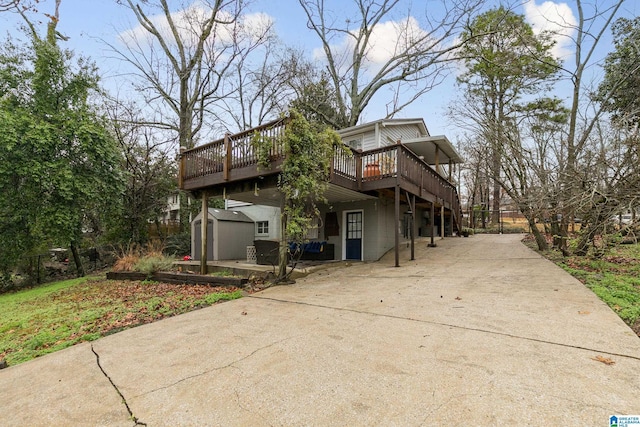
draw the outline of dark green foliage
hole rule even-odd
[[[330,167],[330,163],[333,157],[333,150],[343,146],[339,135],[325,125],[311,124],[296,110],[292,109],[285,133],[285,148],[286,156],[279,179],[279,187],[287,202],[284,207],[283,214],[287,219],[286,232],[288,241],[302,242],[309,231],[313,219],[319,216],[317,203],[325,201],[324,194],[328,186]]]
[[[278,186],[283,198],[282,209],[282,230],[278,281],[286,280],[287,243],[294,242],[300,244],[305,240],[314,220],[319,218],[318,203],[326,202],[324,195],[330,179],[330,165],[333,158],[334,150],[341,149],[348,150],[337,133],[325,124],[316,122],[310,123],[298,110],[290,110],[283,141],[285,157],[279,177]],[[270,139],[257,135],[252,138],[252,143],[259,156],[260,167],[269,167],[269,149],[273,143]]]
[[[13,267],[21,257],[54,245],[77,247],[81,244],[82,232],[90,216],[96,221],[110,214],[114,196],[119,192],[121,181],[116,147],[103,119],[89,104],[89,97],[96,92],[98,80],[94,65],[83,59],[72,65],[72,54],[59,48],[53,39],[42,39],[35,34],[29,47],[19,48],[9,42],[4,45],[0,54],[0,129],[0,240],[2,247],[0,258],[0,270],[4,272]],[[78,272],[82,274],[82,266],[77,264]]]
[[[296,110],[309,122],[328,126],[335,129],[341,129],[349,126],[349,118],[346,113],[342,111],[336,100],[336,92],[332,89],[327,77],[322,75],[317,82],[311,81],[307,82],[299,91],[297,98],[291,102],[290,107]]]
[[[551,83],[550,77],[557,72],[559,65],[551,55],[550,50],[554,43],[548,34],[534,35],[532,28],[525,22],[524,17],[502,7],[491,10],[477,17],[461,35],[462,39],[471,39],[461,48],[461,56],[467,69],[457,80],[467,85],[469,91],[477,95],[486,94],[503,97],[503,101],[515,101],[525,94],[534,94],[539,92],[542,85]]]
[[[164,253],[171,256],[180,256],[189,255],[191,252],[191,235],[190,231],[185,233],[181,233],[168,236],[165,241],[164,248]]]
[[[596,95],[596,99],[603,103],[605,110],[613,113],[614,117],[619,124],[631,126],[637,124],[640,114],[640,16],[633,19],[621,18],[616,21],[612,27],[615,50],[607,55],[604,67],[605,75]]]

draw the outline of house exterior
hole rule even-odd
[[[179,222],[180,218],[180,200],[179,193],[176,191],[167,197],[167,202],[165,207],[163,210],[162,215],[158,218],[160,223],[165,224],[170,224]]]
[[[457,190],[452,178],[454,165],[463,161],[445,136],[430,136],[423,119],[387,119],[351,127],[338,132],[351,151],[350,155],[341,150],[335,152],[331,165],[330,184],[325,196],[328,202],[321,209],[321,220],[309,236],[311,240],[324,241],[334,246],[334,258],[340,260],[376,260],[395,247],[397,267],[399,263],[399,244],[406,242],[414,243],[414,236],[431,236],[432,243],[434,238],[452,234],[460,229],[462,216]],[[280,136],[284,133],[287,119],[280,119],[256,128],[248,130],[190,150],[182,150],[180,160],[180,188],[191,192],[205,204],[207,197],[217,196],[248,204],[267,206],[278,209],[282,203],[282,197],[277,188],[277,180],[285,155]],[[274,142],[270,153],[271,163],[268,169],[258,167],[258,157],[249,142],[256,131],[272,138]]]
[[[281,233],[280,208],[274,206],[260,205],[229,199],[225,200],[225,209],[230,210],[238,211],[243,213],[254,222],[254,240],[279,240]]]

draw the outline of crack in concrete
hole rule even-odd
[[[612,352],[605,350],[601,350],[575,345],[562,343],[536,338],[523,336],[490,330],[440,322],[401,316],[359,310],[346,308],[329,306],[298,301],[290,301],[269,297],[250,295],[244,298],[249,298],[273,301],[288,304],[302,305],[319,308],[363,314],[372,316],[383,317],[400,320],[404,320],[440,326],[495,335],[545,344],[605,354],[640,361],[640,356]]]
[[[214,372],[223,370],[229,368],[234,367],[235,364],[243,361],[251,357],[257,353],[263,350],[267,349],[276,345],[280,343],[288,340],[295,337],[288,337],[271,343],[265,346],[258,348],[252,352],[245,356],[231,362],[225,365],[209,369],[183,378],[170,384],[151,390],[135,396],[135,397],[139,397],[147,395],[162,390],[168,389],[177,385],[185,381],[205,375]]]
[[[112,379],[107,373],[101,364],[99,355],[91,344],[91,350],[96,357],[97,366],[98,366],[100,370],[110,383],[120,397],[127,410],[132,421],[135,423],[134,426],[147,426],[147,424],[139,420],[133,413],[126,399],[122,393]]]

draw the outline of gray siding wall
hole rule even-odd
[[[384,199],[378,200],[377,219],[377,241],[375,247],[377,251],[377,260],[381,257],[395,246],[395,236],[397,224],[395,222],[395,206],[393,200]]]
[[[209,236],[209,244],[207,250],[208,256],[208,260],[230,260],[228,259],[241,260],[246,259],[246,247],[253,244],[255,228],[254,224],[248,222],[220,221],[216,219],[210,219],[208,232]],[[191,255],[195,260],[199,260],[200,249],[201,245],[200,238],[200,227],[196,228],[196,223],[203,217],[200,212],[194,219],[191,225]]]
[[[346,203],[338,203],[333,205],[333,210],[337,212],[340,229],[340,236],[332,236],[325,238],[323,229],[321,228],[319,234],[319,240],[324,240],[335,245],[335,258],[339,260],[344,258],[343,252],[344,234],[347,231],[344,223],[344,212],[351,211],[363,210],[363,261],[375,261],[379,259],[390,250],[394,248],[395,242],[395,216],[394,201],[385,199],[372,200]],[[327,210],[327,208],[320,209],[323,219]],[[403,244],[406,240],[401,237],[401,241]],[[406,206],[402,206],[406,211]]]
[[[251,205],[247,206],[239,206],[233,209],[242,212],[255,222],[262,221],[269,221],[269,232],[267,236],[263,235],[256,235],[257,230],[254,224],[254,240],[265,240],[280,239],[280,231],[281,227],[280,220],[281,217],[279,208],[270,206],[260,205]]]

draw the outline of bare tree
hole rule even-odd
[[[554,80],[558,65],[551,54],[552,42],[547,34],[536,35],[523,16],[500,6],[476,17],[462,33],[462,38],[470,39],[459,51],[465,68],[458,78],[459,87],[463,88],[463,99],[452,106],[453,120],[466,122],[476,136],[476,143],[487,147],[489,156],[485,161],[492,184],[492,224],[499,224],[501,216],[500,210],[502,191],[507,193],[537,234],[533,205],[529,199],[537,181],[532,180],[528,169],[530,156],[522,142],[519,121],[538,110],[555,109],[557,103],[542,100],[532,103],[526,101],[542,96]],[[545,246],[544,237],[535,235],[540,246]],[[484,34],[472,39],[473,34]]]
[[[112,218],[113,237],[129,242],[144,243],[148,236],[148,229],[150,221],[157,222],[166,209],[168,197],[176,191],[175,184],[176,167],[175,160],[175,150],[171,149],[171,136],[161,130],[145,125],[144,111],[132,102],[123,102],[116,99],[112,99],[107,102],[105,109],[110,119],[111,131],[117,141],[126,178],[125,188],[121,196],[121,206],[119,218]]]
[[[344,3],[339,12],[330,10],[323,0],[298,0],[308,19],[307,25],[320,39],[326,63],[326,70],[337,101],[338,116],[349,126],[357,124],[363,112],[375,95],[386,89],[392,91],[391,102],[388,106],[387,117],[391,117],[416,100],[443,80],[447,66],[452,57],[451,53],[466,41],[456,39],[459,31],[469,17],[483,4],[484,0],[447,0],[438,5],[426,5],[424,23],[420,23],[412,15],[410,10],[399,19],[393,21],[401,5],[400,0],[353,0],[346,19]],[[439,18],[432,18],[435,9],[444,11]],[[343,123],[328,123],[338,128]]]
[[[202,0],[188,6],[180,2],[180,10],[174,11],[175,4],[164,0],[136,2],[132,0],[127,0],[122,3],[133,12],[140,27],[121,33],[121,39],[125,48],[110,45],[118,57],[134,68],[135,86],[148,105],[156,108],[158,120],[146,124],[175,131],[180,146],[191,148],[197,143],[198,135],[214,126],[207,121],[213,120],[210,114],[214,104],[223,97],[223,81],[238,59],[261,43],[269,29],[243,19],[244,4],[243,0]]]
[[[469,134],[465,134],[463,141],[460,148],[465,155],[465,162],[460,171],[460,183],[466,189],[467,197],[467,206],[469,215],[468,226],[475,229],[478,224],[482,229],[486,228],[487,218],[486,212],[488,211],[489,201],[490,173],[487,167],[489,163],[489,153],[488,147],[484,144],[478,144],[474,131]]]
[[[559,177],[560,187],[558,194],[557,204],[562,213],[562,218],[559,225],[559,231],[562,237],[560,244],[565,251],[569,223],[577,209],[584,209],[585,195],[598,195],[597,183],[589,179],[590,170],[582,167],[588,163],[584,161],[589,152],[588,143],[604,112],[604,104],[596,105],[588,95],[596,91],[590,85],[589,79],[585,79],[585,70],[592,66],[596,49],[617,15],[625,0],[618,0],[612,3],[586,2],[582,0],[574,0],[578,16],[575,26],[565,21],[564,26],[576,34],[570,39],[574,53],[572,62],[562,68],[562,72],[572,87],[571,104],[569,108],[569,123],[562,150],[566,157],[562,163]],[[601,202],[601,197],[589,198],[591,206],[595,206]],[[601,95],[606,100],[612,93]]]
[[[224,91],[227,95],[218,102],[212,112],[222,123],[235,124],[236,128],[242,130],[254,127],[274,118],[285,110],[289,101],[294,94],[291,82],[295,77],[296,68],[294,64],[298,57],[295,52],[285,49],[281,41],[273,34],[265,34],[262,43],[255,46],[237,59],[230,69],[224,80]]]
[[[10,11],[14,12],[34,10],[36,5],[39,3],[39,0],[0,0],[0,12]]]

